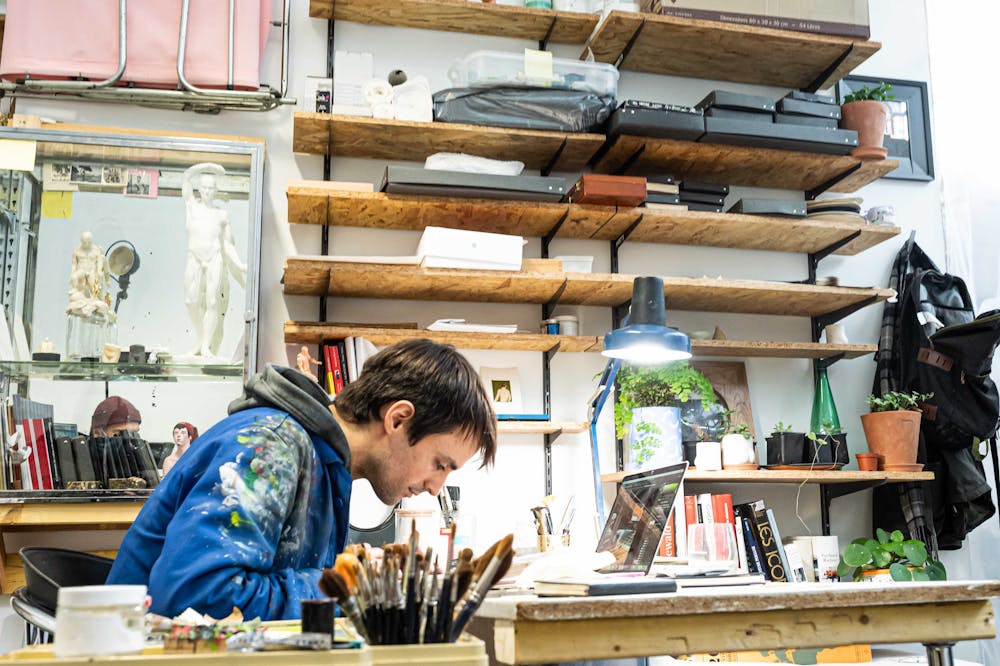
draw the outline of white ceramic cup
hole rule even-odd
[[[848,339],[843,324],[837,323],[830,324],[825,327],[826,342],[829,344],[848,344]]]
[[[720,442],[698,442],[696,450],[695,466],[698,470],[707,471],[718,471],[722,469],[722,451]]]

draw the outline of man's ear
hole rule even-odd
[[[383,424],[387,433],[391,433],[397,430],[407,428],[415,412],[414,404],[407,400],[399,400],[388,404],[384,411],[383,420]]]

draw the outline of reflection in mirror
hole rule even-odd
[[[27,361],[17,347],[20,328],[28,348],[47,337],[56,342],[56,350],[69,360],[98,360],[109,343],[125,349],[136,344],[178,365],[238,365],[245,375],[252,372],[256,353],[256,321],[243,313],[256,311],[263,145],[254,142],[2,128],[0,140],[21,147],[34,144],[33,165],[0,164],[0,169],[30,166],[19,171],[7,171],[0,197],[0,223],[0,242],[9,253],[0,269],[5,286],[2,297],[16,357]]]

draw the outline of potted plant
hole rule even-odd
[[[805,434],[805,440],[810,443],[804,445],[805,453],[804,462],[814,465],[836,465],[843,466],[849,462],[849,451],[847,447],[847,435],[840,427],[825,422],[818,432],[812,431]]]
[[[854,539],[845,549],[838,565],[837,572],[843,581],[849,574],[854,581],[917,581],[946,580],[947,576],[944,564],[929,557],[924,543],[916,539],[906,539],[901,531],[895,529],[891,534],[878,527],[875,539],[867,538]]]
[[[895,97],[890,93],[891,86],[883,81],[880,85],[872,87],[866,85],[846,96],[842,105],[840,127],[856,131],[858,135],[858,147],[851,151],[851,155],[859,159],[885,159],[889,151],[883,146],[888,110],[884,102]]]
[[[727,409],[724,414],[725,432],[721,441],[723,467],[729,469],[756,469],[758,465],[755,447],[751,437],[749,426],[744,423],[735,423],[732,418],[735,411]]]
[[[883,468],[888,470],[913,471],[916,462],[921,416],[920,403],[932,397],[933,393],[923,394],[916,392],[889,392],[882,396],[870,395],[866,398],[872,412],[861,416],[862,423],[870,451],[881,456]]]
[[[792,426],[779,421],[773,427],[771,435],[766,438],[767,448],[767,465],[792,465],[804,462],[804,452],[805,432],[792,432]]]
[[[682,461],[681,426],[679,405],[690,400],[699,400],[703,409],[708,409],[715,404],[715,392],[709,380],[685,361],[678,361],[658,366],[623,366],[617,377],[618,395],[614,410],[617,436],[628,441],[627,449],[629,456],[628,469],[634,469],[653,464],[669,464]]]

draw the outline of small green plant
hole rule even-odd
[[[793,426],[789,424],[785,424],[781,421],[778,421],[774,426],[771,433],[776,433],[791,432]]]
[[[676,406],[693,398],[698,398],[706,411],[716,403],[715,393],[710,381],[700,372],[682,360],[659,366],[635,366],[623,365],[617,377],[618,389],[618,398],[615,405],[615,420],[617,436],[623,439],[628,432],[633,418],[633,410],[642,407],[665,406]],[[660,434],[659,427],[654,424],[640,423],[637,427],[638,441],[630,441],[629,445],[637,462],[643,462],[655,453],[657,442],[656,435]]]
[[[872,412],[879,412],[903,410],[920,411],[919,403],[930,399],[935,394],[931,393],[925,394],[913,391],[914,392],[890,392],[885,394],[880,397],[873,394],[869,395],[866,399]]]
[[[878,527],[875,539],[867,538],[854,539],[845,549],[838,565],[837,574],[843,579],[850,575],[856,581],[861,580],[863,572],[888,568],[893,581],[917,581],[946,580],[947,576],[944,564],[930,558],[923,542],[916,539],[906,539],[901,531],[895,529],[891,534]]]
[[[861,88],[846,95],[844,99],[844,103],[869,100],[874,101],[886,101],[894,98],[894,95],[888,93],[892,88],[890,84],[882,82],[879,85],[872,87],[865,85]]]
[[[749,438],[750,434],[749,426],[745,423],[735,423],[732,419],[736,412],[731,409],[725,409],[723,416],[724,434],[737,434]]]

